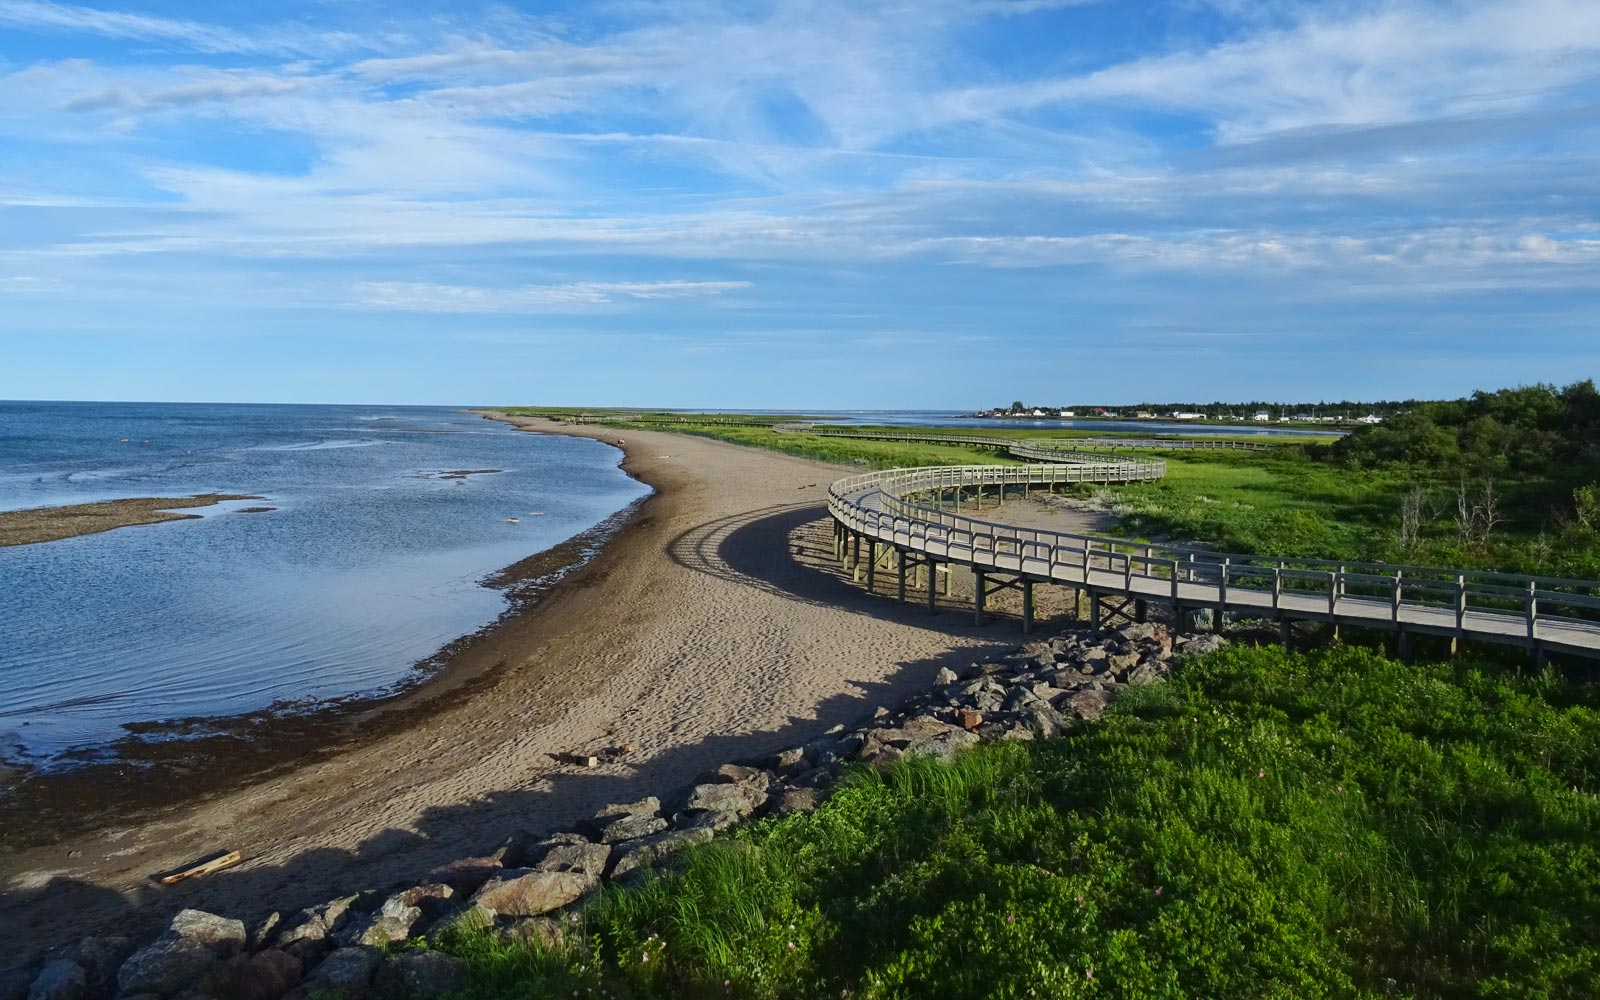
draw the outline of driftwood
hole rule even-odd
[[[206,860],[198,862],[160,878],[161,884],[171,885],[190,878],[207,875],[239,863],[242,859],[241,852],[234,850],[216,855]]]

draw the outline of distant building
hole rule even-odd
[[[1032,415],[1036,417],[1042,417],[1051,415],[1047,411],[1041,408],[1033,408]]]
[[[1148,411],[1139,410],[1134,413],[1135,419],[1154,419],[1154,414]]]
[[[1368,414],[1368,415],[1358,418],[1357,422],[1364,424],[1373,425],[1383,423],[1383,418],[1374,414]]]
[[[1254,414],[1253,420],[1260,422],[1266,422],[1271,420],[1270,414],[1266,411],[1259,411]]]
[[[1062,418],[1072,418],[1076,416],[1075,411],[1067,409],[1060,409],[1058,415]]]
[[[1173,411],[1170,415],[1172,419],[1181,420],[1191,420],[1206,419],[1206,415],[1202,413],[1185,411]]]

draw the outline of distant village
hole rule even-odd
[[[1317,424],[1341,425],[1381,423],[1402,404],[1249,404],[1231,407],[1215,406],[1205,409],[1149,405],[1135,408],[1092,406],[1059,407],[1055,406],[1026,406],[1018,401],[1008,406],[979,411],[968,416],[976,418],[1048,419],[1088,419],[1247,423]]]

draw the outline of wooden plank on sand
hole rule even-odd
[[[242,857],[238,850],[223,853],[206,860],[191,865],[159,879],[162,885],[171,885],[189,878],[207,875],[239,863]]]

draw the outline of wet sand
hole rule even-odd
[[[202,494],[183,498],[129,498],[93,503],[0,512],[0,547],[45,542],[128,527],[196,518],[200,515],[174,513],[175,509],[211,506],[224,501],[263,499],[252,495]]]
[[[100,826],[0,856],[0,941],[51,943],[116,925],[126,932],[188,905],[247,918],[417,879],[441,861],[492,850],[510,832],[564,826],[608,802],[627,801],[683,783],[708,766],[763,755],[808,739],[834,723],[851,723],[926,686],[941,665],[964,665],[985,650],[1017,643],[1015,623],[1001,619],[975,628],[969,615],[949,610],[929,618],[918,606],[868,594],[842,578],[832,561],[825,501],[827,483],[849,470],[749,448],[665,432],[628,431],[624,468],[657,489],[601,551],[531,608],[461,645],[433,680],[404,697],[353,715],[335,731],[275,744],[274,757],[243,769],[204,765],[163,771],[166,791],[141,812],[99,816]],[[241,850],[246,862],[210,878],[159,888],[151,876],[223,848]],[[634,752],[587,770],[558,763],[551,754],[623,746]],[[529,418],[520,427],[614,440],[606,428],[567,428]],[[1062,608],[1041,593],[1041,617]]]

